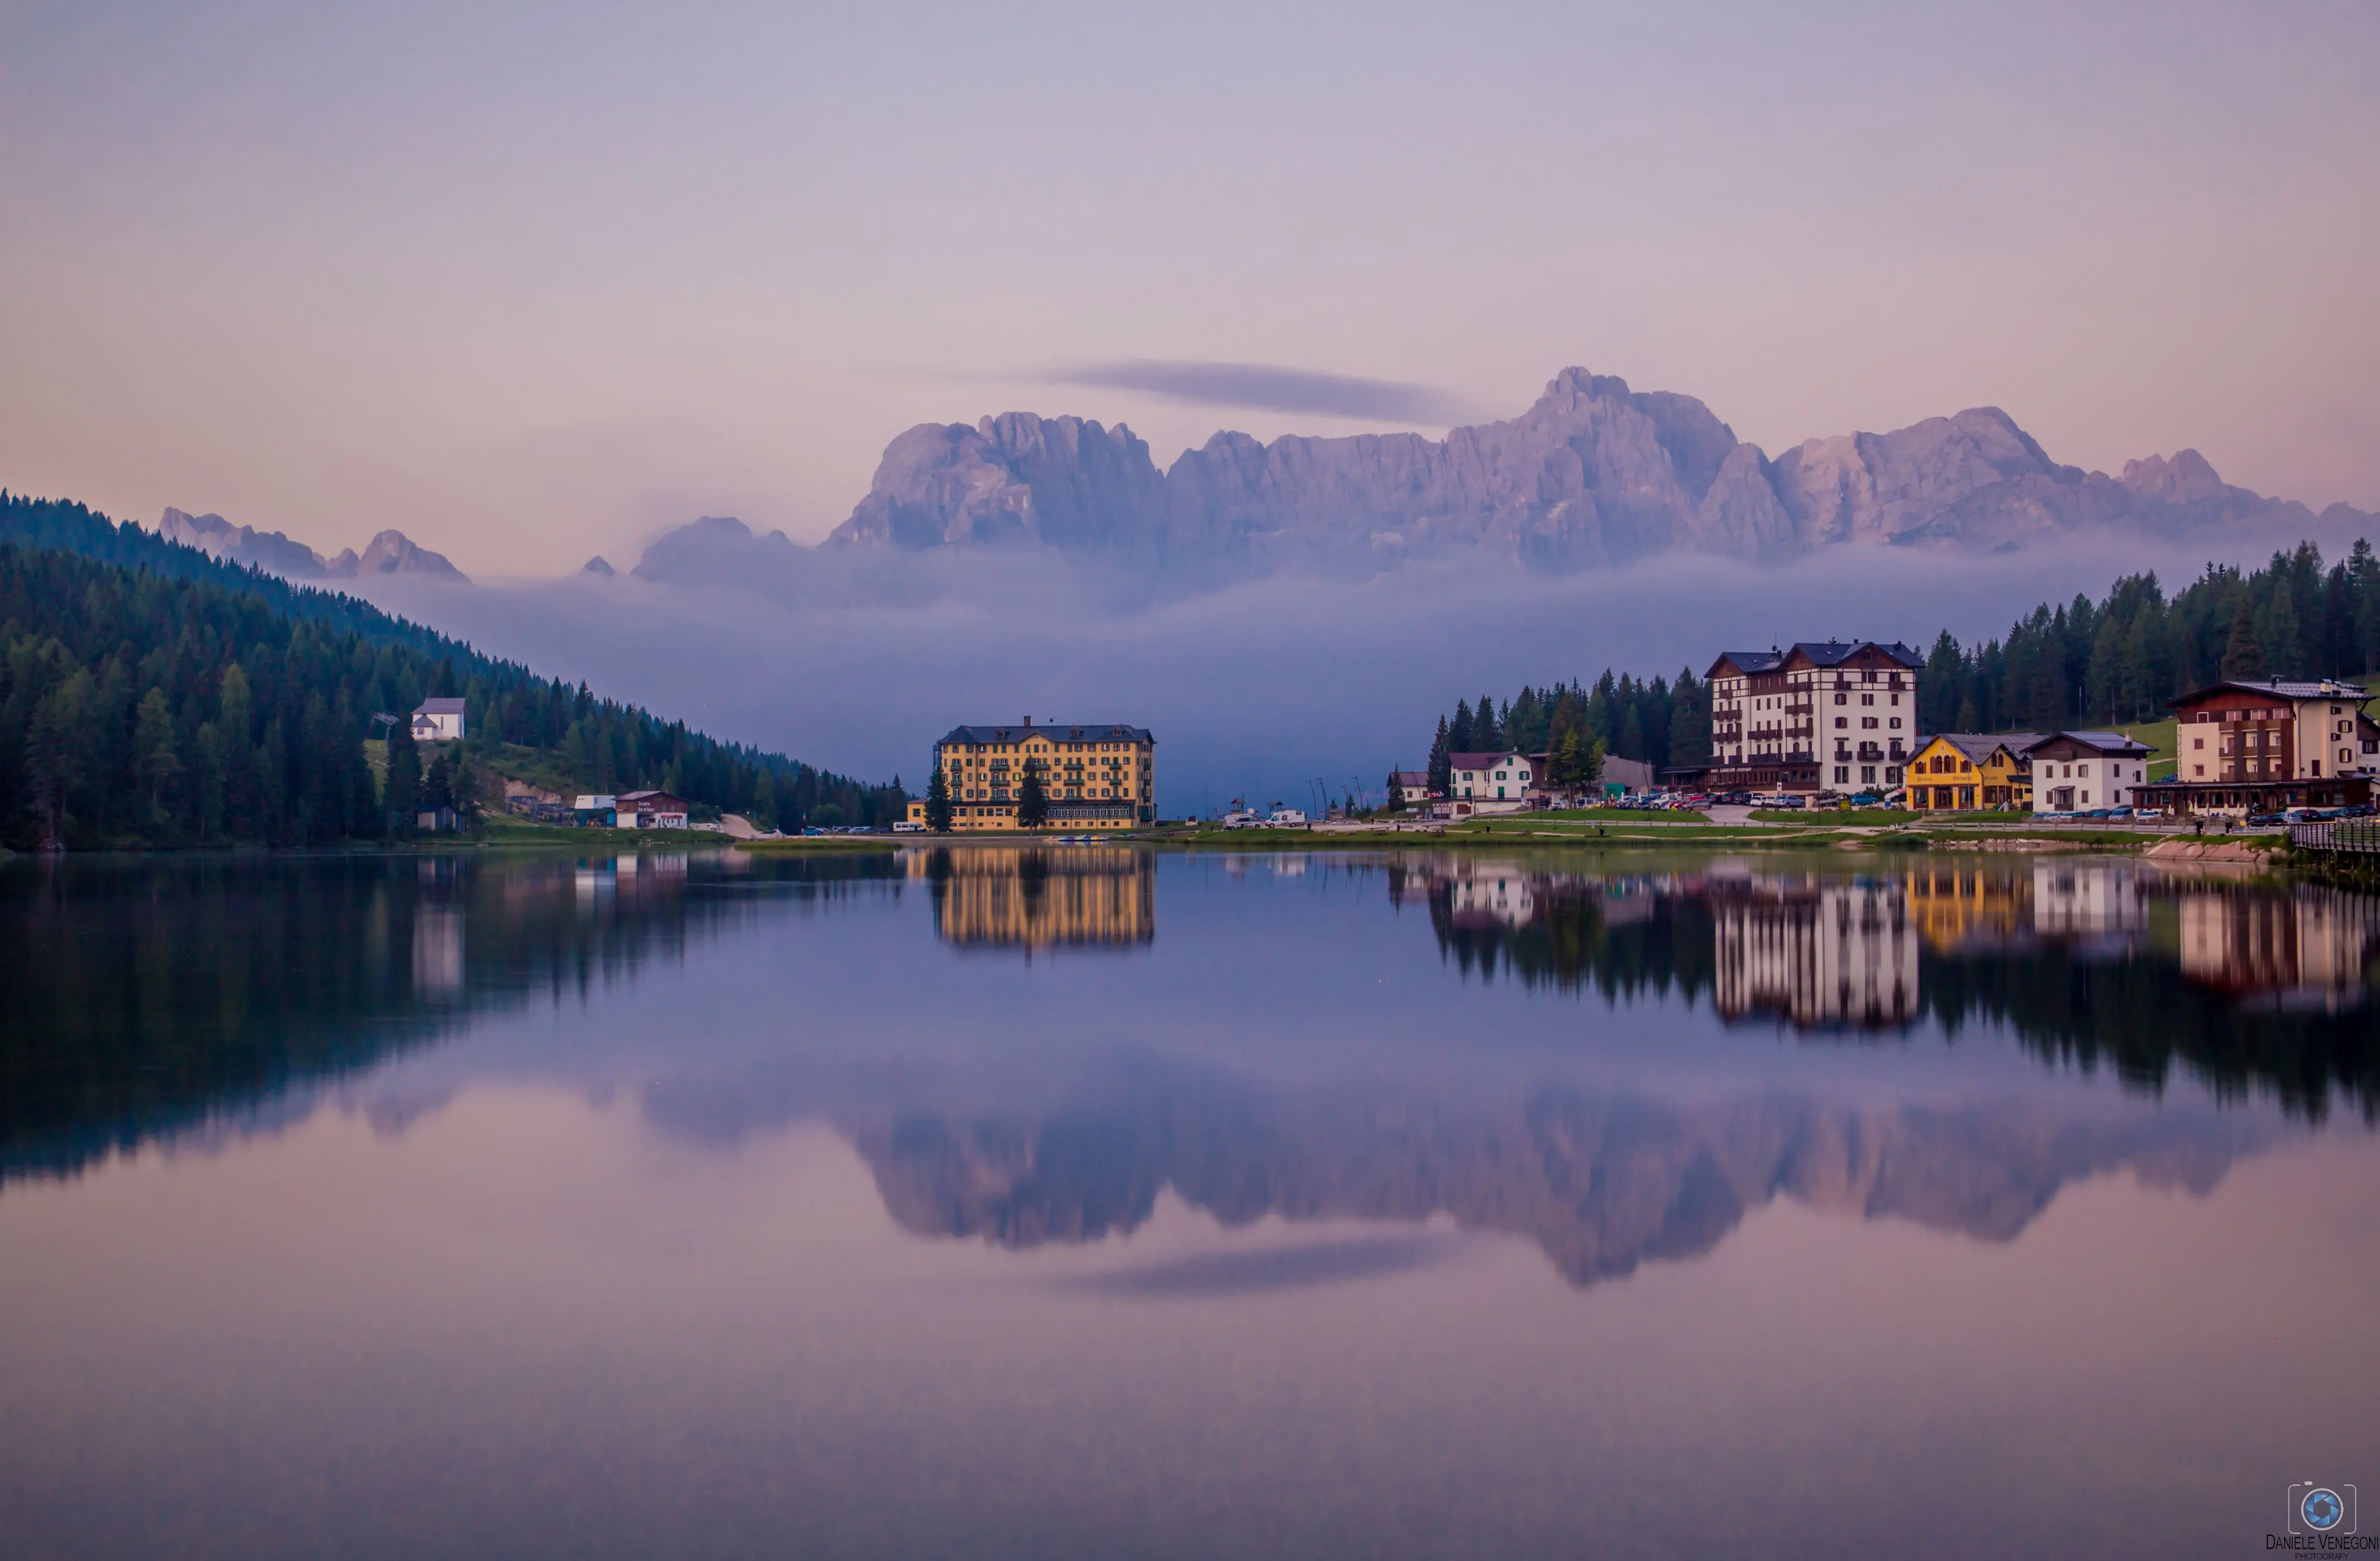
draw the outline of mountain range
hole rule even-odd
[[[1160,562],[1233,558],[1264,563],[1382,564],[1451,551],[1486,550],[1545,568],[1599,568],[1672,551],[1774,560],[1852,542],[2001,551],[2086,531],[2125,528],[2168,538],[2268,528],[2277,538],[2368,526],[2373,516],[2339,504],[2322,514],[2226,484],[2195,450],[2130,462],[2119,477],[2059,464],[1998,407],[1973,408],[1892,431],[1813,439],[1772,459],[1690,395],[1633,392],[1623,380],[1566,368],[1518,418],[1451,430],[1442,440],[1404,433],[1259,441],[1222,431],[1160,473],[1146,444],[1125,426],[1011,412],[967,425],[920,424],[891,442],[867,495],[828,540],[830,548],[930,550],[1021,543]]]
[[[1160,470],[1147,443],[1124,425],[1011,410],[968,424],[921,423],[893,438],[852,514],[815,550],[728,516],[703,516],[654,540],[630,574],[647,582],[759,589],[795,601],[909,596],[902,562],[939,555],[963,575],[982,555],[1058,556],[1192,586],[1298,568],[1362,575],[1435,557],[1490,557],[1546,571],[1597,570],[1670,552],[1775,562],[1858,544],[2004,554],[2052,540],[2115,535],[2255,551],[2312,538],[2332,547],[2374,529],[2375,515],[2338,502],[2321,512],[2226,483],[2195,449],[2126,462],[2119,476],[2059,464],[2002,409],[1980,406],[1884,433],[1858,432],[1809,440],[1772,458],[1688,394],[1633,391],[1624,380],[1565,368],[1518,417],[1453,429],[1439,440],[1411,432],[1272,440],[1223,430]],[[285,536],[169,508],[161,535],[299,581],[393,574],[465,580],[450,561],[392,529],[331,559]],[[602,580],[615,572],[599,557],[577,574]]]
[[[464,584],[468,580],[444,555],[420,548],[399,530],[388,529],[374,535],[361,554],[349,548],[330,559],[281,532],[260,532],[249,526],[235,526],[218,514],[193,515],[176,507],[164,509],[156,531],[167,540],[182,543],[222,560],[251,566],[291,580],[344,579],[380,575],[424,575]]]

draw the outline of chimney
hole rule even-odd
[[[1023,719],[1024,727],[1030,728],[1032,722],[1032,719],[1029,714]]]

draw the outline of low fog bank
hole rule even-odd
[[[1607,667],[1647,676],[1704,670],[1718,651],[1831,636],[1900,639],[1924,649],[1944,627],[1968,642],[1999,635],[2036,603],[2102,595],[2119,575],[2154,568],[2170,591],[2199,574],[2207,557],[2132,543],[2037,550],[1995,558],[1892,549],[1834,550],[1779,567],[1674,556],[1621,571],[1553,577],[1495,565],[1406,569],[1356,582],[1277,576],[1138,610],[1061,571],[1015,575],[1003,600],[982,593],[916,606],[784,606],[754,593],[593,578],[475,590],[436,589],[393,579],[370,585],[375,601],[533,668],[839,771],[921,786],[932,741],[958,721],[1123,720],[1152,728],[1159,740],[1160,808],[1170,817],[1242,797],[1303,805],[1318,778],[1339,793],[1356,783],[1378,793],[1388,768],[1422,763],[1437,717],[1461,698],[1509,697],[1524,683],[1592,680]]]

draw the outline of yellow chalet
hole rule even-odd
[[[1039,773],[1048,803],[1048,829],[1058,833],[1127,829],[1154,821],[1154,737],[1148,730],[1126,725],[1036,725],[1029,719],[1010,727],[959,725],[936,744],[934,763],[945,774],[953,802],[953,829],[959,831],[1012,830],[1020,828],[1016,817],[1026,771]],[[926,822],[923,800],[910,802],[907,821],[921,826]]]
[[[2043,740],[2039,733],[1979,734],[1945,732],[1924,740],[1904,774],[1908,807],[1922,811],[2030,810],[2033,803],[2031,764],[2023,756],[2027,747]]]

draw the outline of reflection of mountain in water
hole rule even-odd
[[[1990,1241],[2013,1239],[2071,1181],[2126,1168],[2147,1180],[2204,1192],[2274,1129],[2210,1111],[2082,1112],[2026,1099],[1975,1106],[1842,1106],[1779,1094],[1705,1106],[1546,1086],[1504,1109],[1463,1110],[1426,1097],[1278,1097],[1208,1081],[1174,1080],[1128,1097],[1030,1115],[896,1114],[856,1128],[855,1137],[893,1218],[917,1235],[975,1237],[1009,1248],[1087,1240],[1135,1228],[1167,1186],[1229,1226],[1262,1218],[1421,1220],[1446,1214],[1464,1228],[1525,1236],[1576,1284],[1627,1275],[1645,1260],[1693,1258],[1709,1251],[1752,1210],[1783,1194],[1822,1210],[1869,1218],[1897,1218]]]
[[[905,854],[907,875],[927,880],[933,897],[938,933],[953,944],[1037,950],[1060,945],[1077,948],[1145,945],[1154,939],[1155,862],[1151,853],[1116,846],[941,847]]]
[[[684,853],[514,860],[492,865],[471,857],[177,858],[126,864],[75,858],[53,865],[16,864],[0,877],[0,1180],[23,1173],[69,1173],[99,1156],[234,1112],[259,1112],[288,1086],[365,1069],[393,1051],[454,1032],[476,1010],[519,1006],[542,992],[557,999],[629,976],[650,958],[677,959],[693,930],[745,912],[737,897],[688,895],[689,860]],[[892,873],[888,858],[804,865],[810,892],[832,892],[844,879]],[[747,858],[710,859],[702,873],[750,873]]]
[[[2380,1018],[2368,1003],[2370,962],[2380,946],[2380,900],[2324,888],[2163,879],[2133,860],[1925,856],[1884,873],[1756,873],[1716,865],[1704,872],[1610,875],[1563,871],[1550,865],[1439,856],[1397,862],[1387,871],[1392,901],[1426,894],[1440,953],[1463,974],[1599,994],[1609,1002],[1670,993],[1734,1021],[1768,1014],[1805,1031],[1899,1032],[1929,1016],[1952,1034],[1973,1017],[2009,1024],[2033,1050],[2090,1068],[2107,1062],[2135,1086],[2161,1088],[2177,1059],[2221,1088],[2271,1087],[2290,1108],[2320,1117],[2338,1088],[2370,1118],[2380,1113]]]

